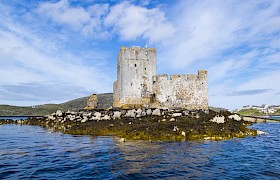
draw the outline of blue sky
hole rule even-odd
[[[35,0],[1,0],[0,8],[0,104],[21,105],[33,105],[45,103],[58,103],[95,93],[112,92],[112,84],[116,79],[116,57],[121,46],[146,45],[157,48],[157,73],[180,74],[187,74],[196,73],[200,69],[208,69],[209,79],[209,105],[223,107],[231,109],[238,108],[248,104],[280,104],[280,0],[227,0],[170,0],[160,1],[140,0],[136,1],[98,0]]]

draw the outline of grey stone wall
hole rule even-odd
[[[152,92],[152,78],[156,73],[156,48],[147,48],[133,47],[129,48],[125,47],[122,47],[118,55],[117,80],[116,84],[114,86],[114,106],[119,107],[126,104],[130,105],[137,104],[141,105],[145,104],[149,104],[149,102]]]
[[[156,49],[152,48],[148,48],[132,47],[133,48],[122,47],[118,55],[117,81],[114,82],[114,107],[132,108],[141,107],[168,108],[204,109],[208,109],[208,84],[207,71],[202,70],[198,71],[198,75],[192,74],[186,75],[184,74],[170,75],[170,80],[167,74],[156,75]]]
[[[153,96],[154,96],[152,104],[153,104],[153,107],[158,108],[162,107],[175,108],[198,109],[208,109],[208,97],[207,76],[207,72],[202,70],[198,72],[198,75],[191,74],[189,75],[179,74],[181,75],[170,75],[170,80],[167,74],[154,76],[153,86],[154,92]]]

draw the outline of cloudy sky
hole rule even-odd
[[[116,79],[116,56],[121,46],[129,46],[136,45],[153,47],[157,48],[157,73],[179,74],[187,74],[196,73],[200,69],[208,69],[209,79],[209,105],[232,109],[241,107],[248,104],[280,104],[280,0],[274,0],[164,0],[137,0],[133,1],[101,0],[33,0],[0,0],[0,104],[21,105],[33,105],[45,103],[58,103],[95,93],[112,92],[112,84]]]

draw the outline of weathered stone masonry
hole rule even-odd
[[[133,46],[132,48],[122,47],[118,55],[117,79],[114,83],[114,100],[113,107],[132,108],[142,107],[161,108],[175,108],[198,109],[208,109],[208,88],[207,71],[201,70],[198,71],[198,75],[192,74],[186,75],[184,74],[170,75],[170,79],[167,74],[156,75],[156,48],[142,48]]]

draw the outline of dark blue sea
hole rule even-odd
[[[198,141],[170,143],[156,143],[137,141],[122,143],[115,138],[109,137],[76,136],[59,133],[52,133],[46,129],[37,126],[19,125],[0,125],[0,179],[99,179],[185,179],[189,178],[194,179],[280,179],[280,123],[260,123],[252,126],[251,128],[261,130],[269,134],[255,137],[249,137],[242,139],[235,139],[223,141]]]

